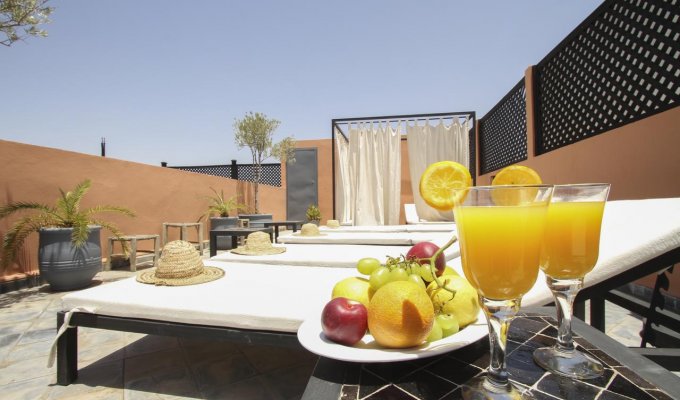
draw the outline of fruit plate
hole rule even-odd
[[[434,356],[458,349],[473,343],[484,337],[488,334],[488,329],[483,312],[479,312],[477,321],[467,326],[456,334],[447,337],[431,343],[425,343],[420,346],[403,349],[387,349],[377,344],[372,336],[367,333],[361,341],[352,347],[332,342],[323,334],[319,317],[306,319],[299,328],[297,335],[300,342],[306,349],[318,355],[342,361],[359,362],[388,362],[412,360]]]

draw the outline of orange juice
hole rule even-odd
[[[521,206],[485,206],[455,207],[456,219],[459,232],[462,263],[466,278],[472,283],[485,298],[496,300],[510,300],[519,298],[532,288],[537,278],[547,212],[547,203]]]
[[[549,204],[548,219],[545,238],[545,259],[541,267],[546,274],[554,278],[565,279],[581,278],[593,269],[599,256],[599,247],[600,231],[605,202],[558,202]]]

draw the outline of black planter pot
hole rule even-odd
[[[41,277],[49,283],[52,290],[61,291],[81,289],[90,285],[94,276],[102,269],[102,263],[100,237],[101,226],[90,226],[88,238],[83,247],[77,248],[71,243],[72,228],[44,228],[39,231],[39,269]]]
[[[210,230],[217,230],[229,228],[238,226],[239,217],[210,217]],[[231,237],[221,236],[217,238],[216,246],[217,250],[228,250],[232,248],[231,243]]]
[[[273,214],[239,214],[239,218],[244,219],[248,219],[250,222],[250,227],[257,227],[259,228],[264,227],[263,222],[272,222]]]

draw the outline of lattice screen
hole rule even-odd
[[[680,0],[618,0],[607,2],[574,34],[540,63],[535,70],[537,110],[537,153],[541,154],[665,110],[680,104]]]
[[[192,166],[170,167],[177,169],[193,172],[228,178],[232,177],[232,165],[212,165],[210,166]],[[271,163],[269,164],[262,164],[261,179],[261,183],[273,186],[281,187],[281,168],[280,164]],[[251,164],[237,164],[237,176],[239,180],[254,182],[255,179],[254,174],[254,166]]]
[[[510,91],[502,100],[479,121],[479,141],[480,173],[484,174],[527,159],[526,103],[526,92],[523,78]]]

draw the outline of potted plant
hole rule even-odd
[[[214,195],[205,197],[209,200],[208,209],[201,219],[205,217],[209,218],[210,230],[218,230],[238,226],[239,216],[230,216],[231,213],[240,210],[245,209],[246,206],[237,202],[236,196],[225,198],[223,190],[218,193],[214,188],[210,188]],[[231,242],[230,238],[224,237],[217,237],[217,249],[231,249]]]
[[[321,218],[321,214],[319,209],[316,205],[312,204],[310,204],[306,211],[306,218],[308,222],[315,223],[313,224],[319,225]]]
[[[235,141],[239,149],[246,147],[250,148],[254,170],[254,215],[260,214],[259,205],[259,185],[261,181],[262,162],[273,156],[279,159],[282,164],[287,161],[294,162],[295,139],[291,137],[287,137],[275,144],[273,142],[273,133],[281,122],[275,119],[269,119],[265,114],[249,112],[241,119],[236,119],[234,125],[235,135]],[[248,218],[252,220],[271,220],[271,213],[269,216]]]
[[[92,185],[90,179],[77,184],[73,191],[65,192],[60,188],[60,195],[54,206],[32,202],[13,202],[0,207],[0,219],[18,212],[30,210],[37,212],[19,219],[4,236],[0,269],[5,270],[16,257],[25,239],[33,232],[39,232],[39,253],[38,257],[40,274],[50,285],[51,289],[57,291],[78,289],[88,286],[93,278],[102,268],[100,234],[101,228],[108,229],[115,237],[120,237],[121,233],[116,226],[93,216],[102,212],[114,212],[129,216],[134,216],[133,212],[125,208],[108,205],[102,205],[80,210],[81,201]]]

